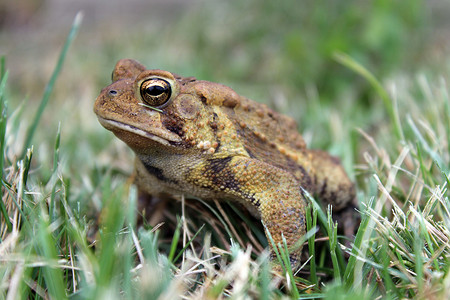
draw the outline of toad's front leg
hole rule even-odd
[[[295,245],[305,233],[305,208],[307,204],[302,194],[300,185],[293,175],[281,169],[254,159],[242,156],[233,156],[231,157],[216,157],[206,160],[190,170],[188,177],[191,182],[201,183],[202,187],[214,190],[223,198],[233,199],[244,204],[251,211],[257,211],[273,239],[276,245],[282,244],[282,235],[286,240],[293,269],[300,263],[301,246]],[[272,256],[275,256],[272,248]]]

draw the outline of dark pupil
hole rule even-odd
[[[156,96],[160,95],[165,92],[165,88],[161,86],[155,85],[157,86],[151,86],[146,88],[146,93],[147,93],[152,96]]]

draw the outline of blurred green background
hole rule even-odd
[[[345,53],[367,68],[384,83],[401,74],[412,74],[418,69],[432,72],[447,65],[450,5],[445,1],[350,0],[256,1],[133,0],[129,1],[2,0],[0,7],[0,54],[5,56],[10,76],[8,92],[11,96],[10,111],[26,102],[25,115],[33,110],[41,98],[71,24],[77,12],[82,11],[84,16],[82,26],[71,48],[40,126],[47,129],[37,135],[38,140],[46,139],[50,130],[54,135],[58,122],[62,127],[62,142],[65,155],[80,161],[101,161],[103,156],[97,156],[99,151],[105,154],[104,162],[110,161],[112,135],[102,129],[92,111],[92,105],[101,88],[109,84],[111,72],[116,61],[125,57],[137,59],[150,68],[161,68],[186,76],[192,76],[229,85],[242,95],[257,101],[266,103],[277,110],[290,115],[299,122],[299,130],[311,146],[327,149],[339,155],[347,152],[349,146],[341,145],[357,126],[370,132],[385,121],[386,114],[380,101],[365,80],[336,61],[332,56],[337,52]],[[115,140],[118,155],[125,148]],[[125,161],[122,167],[128,170],[131,166]],[[354,158],[345,158],[347,167]]]

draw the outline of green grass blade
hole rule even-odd
[[[313,234],[308,240],[308,244],[309,254],[311,258],[310,261],[310,278],[311,282],[317,285],[318,281],[316,270],[316,265],[315,242],[315,234]],[[316,229],[317,225],[317,209],[311,205],[310,205],[308,209],[306,211],[306,215],[307,229],[309,230]],[[312,209],[312,213],[311,215],[311,211]]]
[[[364,270],[364,265],[368,263],[367,258],[367,253],[371,246],[369,240],[372,236],[375,229],[373,223],[374,222],[371,218],[369,213],[369,209],[376,208],[376,202],[373,198],[368,201],[366,209],[361,214],[362,218],[360,226],[357,233],[352,251],[352,254],[349,260],[349,263],[351,267],[347,266],[346,273],[348,269],[347,275],[343,275],[347,278],[352,275],[351,280],[347,280],[349,288],[351,284],[355,288],[359,290],[363,287]]]
[[[55,247],[56,241],[52,235],[50,231],[50,224],[48,220],[48,215],[45,219],[43,215],[42,215],[39,221],[39,227],[37,239],[38,243],[37,247],[41,255],[48,261],[49,265],[43,267],[43,276],[51,298],[56,299],[67,299],[65,292],[65,283],[64,283],[62,270],[57,266],[51,265],[58,260],[58,254]],[[45,214],[44,212],[41,213]]]
[[[337,52],[334,55],[335,60],[361,76],[366,79],[380,97],[381,98],[389,116],[393,126],[395,134],[398,139],[404,140],[404,136],[401,127],[399,118],[395,108],[394,103],[382,85],[371,72],[370,72],[364,67],[346,54]]]
[[[441,94],[443,98],[444,105],[444,118],[443,123],[445,128],[447,139],[447,152],[450,152],[450,101],[447,90],[446,89],[446,85],[445,80],[441,85]]]
[[[5,77],[6,71],[6,59],[4,55],[2,55],[0,59],[0,80],[3,80],[4,75]]]
[[[261,264],[261,270],[258,275],[258,280],[259,280],[261,284],[259,285],[260,291],[260,300],[269,300],[270,298],[270,266],[267,257],[264,259],[262,259]]]
[[[128,229],[127,239],[125,240],[126,248],[131,250],[133,247],[133,237],[136,220],[137,194],[137,189],[135,185],[131,185],[129,189],[128,196],[128,208],[126,219],[127,219]],[[136,297],[133,287],[132,276],[133,275],[130,270],[133,268],[134,258],[131,252],[125,254],[123,258],[123,288],[124,298],[131,299],[135,299]]]
[[[339,262],[338,260],[336,248],[337,248],[337,223],[334,222],[332,218],[331,207],[330,205],[328,208],[327,215],[328,219],[327,228],[329,239],[330,253],[333,265],[334,279],[338,281],[341,281],[341,275]]]
[[[345,271],[343,278],[347,288],[349,288],[353,285],[354,281],[354,276],[356,275],[362,277],[363,274],[356,274],[354,273],[357,260],[358,253],[362,246],[364,234],[367,229],[369,222],[369,218],[367,214],[363,213],[361,215],[362,219],[357,232],[355,238],[352,249]]]
[[[389,269],[390,259],[387,248],[388,248],[388,245],[385,241],[381,246],[381,255],[379,255],[381,261],[382,267],[381,272],[384,284],[385,284],[387,293],[389,294],[394,292],[398,289],[396,289],[391,277],[389,273]]]
[[[103,288],[110,288],[114,279],[114,275],[119,266],[118,259],[122,257],[118,254],[117,244],[122,241],[120,232],[123,227],[125,219],[125,212],[122,208],[121,196],[123,195],[123,190],[119,189],[115,191],[111,191],[111,178],[108,177],[102,184],[103,207],[108,209],[104,209],[104,222],[101,223],[99,231],[100,235],[99,245],[98,247],[100,250],[98,254],[99,268],[96,276],[98,284],[97,293],[101,293]]]
[[[28,178],[32,160],[34,149],[33,145],[30,149],[27,149],[26,155],[23,161],[24,163],[24,174],[23,181],[24,187],[26,186]]]
[[[286,271],[285,264],[284,266],[283,260],[280,253],[278,248],[273,239],[272,236],[264,223],[265,222],[262,222],[268,239],[268,243],[272,246],[273,253],[274,253],[279,265],[282,267],[282,272],[285,273]],[[275,259],[272,255],[272,259],[275,260]]]
[[[420,131],[415,124],[415,123],[409,116],[407,119],[411,129],[414,133],[415,137],[418,141],[427,154],[435,161],[436,161],[438,165],[442,167],[448,172],[448,168],[445,168],[446,164],[445,163],[437,152],[434,150],[432,148],[423,136]],[[421,168],[423,168],[422,165],[422,161],[421,164]]]
[[[446,170],[443,170],[440,165],[436,162],[437,165],[440,170],[442,175],[446,181],[447,185],[447,192],[450,188],[450,179],[448,175],[447,174]]]
[[[4,156],[5,146],[6,127],[7,125],[7,107],[5,102],[4,93],[8,77],[8,73],[2,75],[0,83],[0,163],[1,175],[0,179],[3,179],[3,170],[4,160],[5,154]]]
[[[53,165],[53,169],[52,172],[53,176],[57,176],[57,171],[59,160],[60,137],[61,135],[61,127],[59,123],[58,127],[56,139],[54,149]],[[55,201],[56,189],[58,185],[58,181],[55,181],[52,188],[50,199],[50,204],[49,213],[51,217],[51,220],[54,220],[57,216],[55,209],[56,205],[55,206]]]
[[[8,73],[5,73],[4,68],[4,57],[2,57],[1,65],[1,69],[0,94],[0,165],[1,173],[0,180],[3,181],[4,174],[4,170],[3,165],[4,167],[5,149],[5,143],[7,120],[7,109],[4,96],[4,92],[6,84],[8,77]],[[3,203],[3,199],[0,199],[0,210],[4,220],[7,227],[8,232],[11,232],[12,228],[12,225],[9,218],[6,208],[5,203]]]
[[[76,35],[81,24],[82,18],[82,13],[78,13],[75,18],[71,28],[71,30],[66,40],[57,62],[56,66],[48,83],[45,89],[44,93],[37,111],[31,124],[27,132],[21,156],[19,157],[24,157],[27,150],[31,145],[32,140],[41,118],[50,98],[53,88],[61,70],[64,61],[69,48]]]
[[[186,244],[183,248],[177,255],[173,260],[175,263],[178,259],[184,252],[189,246],[192,242],[202,230],[203,229],[205,225],[203,224],[193,236]]]
[[[285,238],[283,234],[282,236],[282,240],[283,244],[279,246],[280,253],[286,267],[286,272],[287,272],[290,279],[291,288],[291,294],[294,299],[298,299],[300,296],[300,294],[295,283],[294,275],[293,274],[292,267],[290,263],[289,253],[286,239]]]
[[[171,244],[170,249],[170,251],[168,256],[168,260],[173,263],[174,263],[173,259],[175,254],[176,249],[178,244],[181,233],[180,234],[181,230],[182,222],[178,217],[178,221],[177,226],[173,235]]]
[[[326,295],[324,294],[315,293],[313,294],[303,294],[297,299],[321,299],[326,297]]]

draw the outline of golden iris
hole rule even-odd
[[[171,94],[171,88],[170,84],[166,80],[158,78],[152,78],[142,82],[140,89],[141,96],[144,102],[145,102],[149,105],[154,107],[158,107],[162,106],[167,103],[170,98]]]

